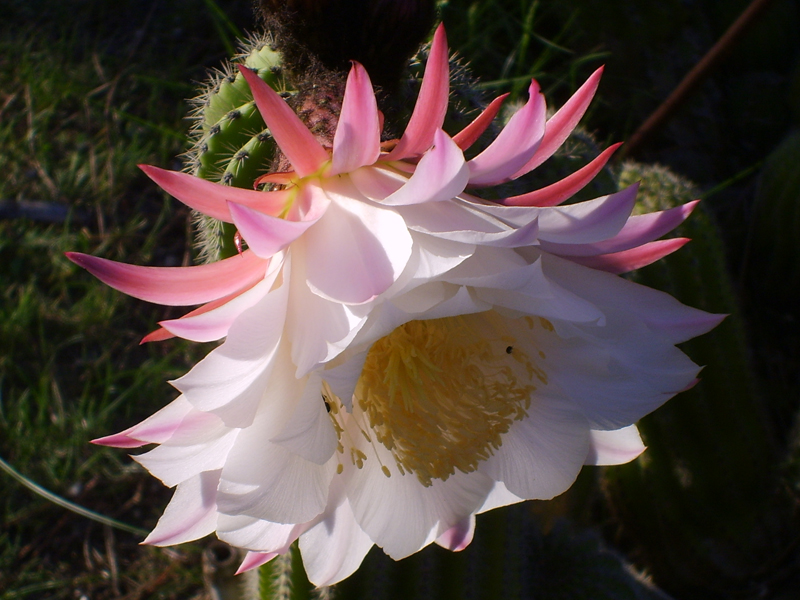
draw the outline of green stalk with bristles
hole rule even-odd
[[[269,37],[254,37],[245,43],[242,53],[220,70],[213,73],[197,98],[191,101],[194,106],[191,117],[195,121],[192,128],[193,146],[186,154],[189,172],[204,179],[242,188],[251,188],[259,175],[268,171],[275,152],[275,144],[255,104],[249,87],[235,65],[242,64],[256,71],[259,77],[279,92],[286,93],[279,54],[272,50]],[[196,220],[201,259],[209,262],[235,254],[237,250],[234,240],[235,227],[197,213]]]

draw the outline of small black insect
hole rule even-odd
[[[512,346],[508,346],[506,349],[506,353],[508,354],[512,354],[513,350],[513,348]]]

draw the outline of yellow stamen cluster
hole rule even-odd
[[[546,384],[546,376],[526,352],[533,337],[524,331],[525,343],[519,344],[510,332],[533,328],[533,323],[522,319],[508,320],[491,311],[486,313],[407,323],[375,343],[369,352],[357,386],[354,399],[365,416],[376,440],[391,452],[401,473],[413,472],[424,486],[430,486],[434,479],[446,480],[457,469],[465,473],[476,470],[480,461],[488,459],[502,444],[502,435],[508,431],[513,421],[525,418],[535,389],[534,379]]]

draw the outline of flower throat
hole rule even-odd
[[[516,338],[509,334],[509,325],[517,326],[517,321],[510,321],[493,312],[406,323],[375,343],[370,350],[357,385],[354,399],[365,416],[376,439],[391,452],[401,473],[413,472],[424,486],[430,486],[434,479],[446,480],[457,469],[465,473],[475,471],[481,461],[488,459],[502,444],[502,437],[515,421],[526,417],[535,387],[533,380],[546,384],[546,375],[516,343]]]

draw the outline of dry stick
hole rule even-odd
[[[772,0],[754,0],[730,27],[720,39],[690,71],[668,97],[637,130],[623,148],[620,157],[632,154],[643,144],[650,135],[662,126],[679,107],[693,90],[711,71],[768,6]]]

